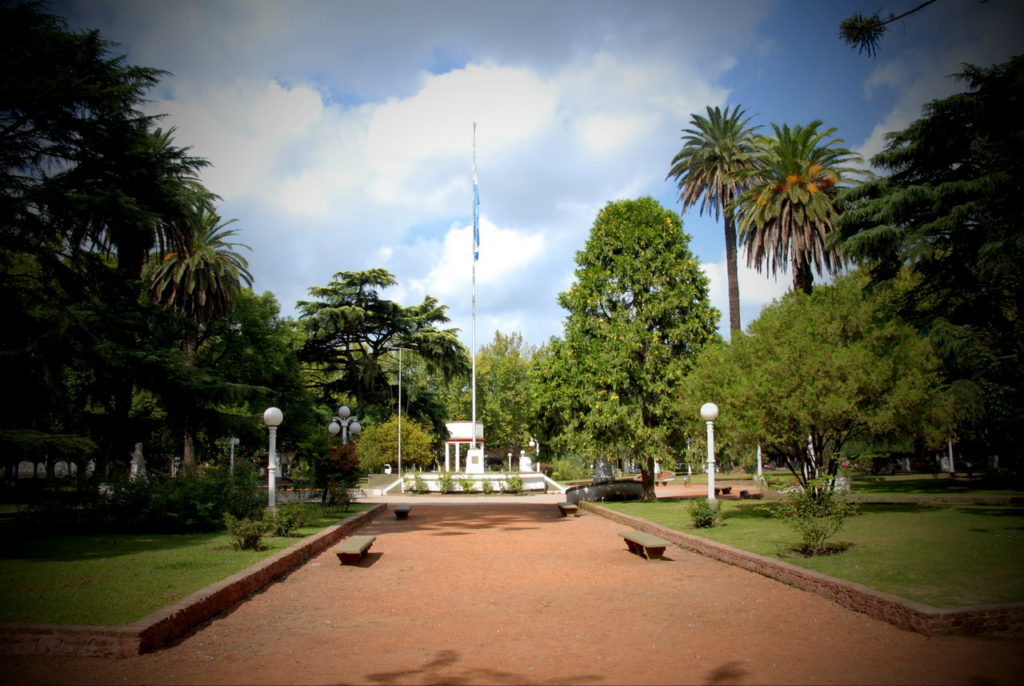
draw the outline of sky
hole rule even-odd
[[[291,0],[55,0],[48,6],[75,30],[98,29],[131,63],[170,71],[149,94],[146,112],[165,115],[161,127],[175,127],[175,142],[212,163],[201,176],[244,245],[257,292],[273,291],[285,316],[297,317],[296,302],[310,299],[308,288],[327,284],[335,273],[384,267],[399,282],[382,295],[409,307],[432,295],[444,304],[466,347],[474,346],[472,228],[474,138],[480,205],[480,254],[475,266],[476,348],[493,341],[495,332],[518,333],[535,347],[562,333],[566,314],[556,297],[575,281],[575,253],[583,249],[598,211],[610,201],[650,196],[679,213],[678,188],[666,176],[692,115],[712,106],[741,106],[766,133],[772,123],[796,125],[819,120],[866,160],[883,148],[885,132],[902,129],[921,115],[924,103],[964,90],[961,82],[950,78],[964,62],[988,66],[1024,52],[1024,4],[1011,0],[941,0],[892,25],[875,58],[856,52],[837,38],[838,23],[856,11],[900,14],[918,0],[884,0],[892,4],[793,0],[518,0],[514,2],[446,0]],[[710,279],[712,302],[722,314],[720,330],[727,336],[728,320],[722,221],[693,207],[682,216],[691,247]],[[748,269],[740,252],[742,326],[792,286],[788,273],[773,277]]]

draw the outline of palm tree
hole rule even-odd
[[[248,270],[247,260],[235,251],[236,246],[252,249],[245,245],[228,241],[237,232],[224,228],[236,220],[225,222],[215,213],[204,207],[198,207],[190,221],[190,242],[182,250],[154,255],[147,267],[145,278],[154,301],[174,311],[182,317],[185,324],[183,348],[186,367],[194,367],[198,349],[201,324],[222,318],[229,312],[241,291],[242,285],[251,286],[252,277]],[[182,461],[187,465],[194,463],[192,427],[186,422]]]
[[[707,117],[692,115],[689,129],[685,129],[684,146],[673,159],[670,171],[666,178],[676,178],[683,212],[701,200],[700,209],[702,215],[707,207],[713,211],[716,221],[724,213],[730,324],[730,330],[741,330],[737,259],[737,237],[732,202],[745,188],[745,184],[736,174],[752,169],[753,134],[757,127],[748,126],[749,118],[744,118],[744,111],[738,105],[733,110],[707,107]]]
[[[842,259],[825,239],[835,230],[838,213],[834,201],[837,185],[869,171],[843,165],[861,162],[861,158],[840,145],[844,141],[836,138],[827,140],[837,129],[818,130],[822,123],[816,120],[805,126],[772,125],[775,136],[756,136],[755,168],[742,175],[752,184],[735,202],[739,218],[740,236],[747,253],[747,263],[760,271],[767,269],[773,276],[788,265],[792,273],[794,288],[810,294],[813,282],[813,270],[820,274],[842,267]]]

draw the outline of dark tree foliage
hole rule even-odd
[[[978,463],[993,454],[1019,456],[1024,424],[1024,322],[1021,317],[1024,300],[1024,161],[1024,131],[1018,116],[1024,104],[1024,57],[1015,57],[1011,62],[987,68],[967,65],[958,77],[968,82],[968,91],[927,104],[922,117],[905,130],[889,134],[887,147],[872,162],[890,174],[844,193],[849,209],[841,220],[840,247],[845,254],[869,268],[876,282],[892,282],[903,290],[902,314],[926,334],[943,359],[946,378],[957,405],[958,431],[968,455]]]
[[[468,373],[470,365],[468,354],[453,328],[439,328],[449,321],[445,306],[429,295],[420,304],[407,307],[381,297],[380,292],[396,283],[392,274],[380,268],[366,271],[337,273],[327,286],[309,288],[316,300],[299,302],[298,307],[307,337],[298,357],[310,370],[319,401],[333,409],[345,398],[354,400],[356,414],[362,419],[384,421],[395,411],[397,399],[397,380],[389,375],[395,347],[406,348],[405,359],[423,365],[427,372],[448,378]],[[413,404],[403,408],[412,418],[439,431],[443,430],[444,417],[438,399],[404,386],[402,391]]]
[[[888,25],[916,12],[933,3],[936,0],[926,0],[913,8],[898,15],[889,13],[885,19],[877,12],[867,15],[859,11],[843,20],[839,26],[839,36],[843,41],[862,54],[866,52],[871,57],[875,57],[881,40],[884,36],[888,29]]]
[[[63,19],[46,13],[41,4],[0,1],[0,301],[5,311],[5,326],[0,329],[0,373],[16,392],[6,393],[0,403],[0,437],[8,480],[17,460],[73,459],[84,476],[86,460],[95,459],[101,476],[108,461],[126,463],[135,443],[142,441],[150,464],[163,450],[165,426],[180,421],[181,412],[214,418],[216,408],[239,396],[242,387],[211,368],[182,369],[181,322],[146,298],[140,274],[152,249],[179,250],[188,247],[191,236],[187,218],[211,206],[214,197],[199,185],[196,174],[206,163],[173,144],[172,132],[155,128],[155,119],[139,112],[146,92],[164,73],[158,70],[130,65],[95,31],[72,33]]]

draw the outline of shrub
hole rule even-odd
[[[172,478],[151,475],[148,480],[115,479],[102,484],[86,483],[81,489],[68,492],[43,492],[39,502],[30,507],[31,523],[48,530],[139,533],[184,533],[219,530],[223,525],[223,516],[226,512],[237,518],[257,518],[262,504],[255,470],[244,465],[237,466],[233,474],[226,469],[210,468],[200,475],[197,470]]]
[[[719,500],[709,500],[707,497],[694,500],[690,503],[689,510],[693,523],[696,528],[710,528],[719,525],[721,522],[720,510],[721,506]]]
[[[454,491],[455,478],[450,472],[442,472],[439,476],[438,480],[439,488],[442,493],[450,493]]]
[[[239,519],[226,512],[223,519],[225,525],[231,538],[232,546],[237,550],[257,550],[261,548],[262,537],[267,532],[268,522],[246,518]]]
[[[506,474],[505,477],[504,488],[505,492],[512,493],[518,493],[522,492],[524,485],[522,477],[517,474]]]
[[[466,475],[462,475],[456,479],[457,482],[462,492],[466,493],[470,493],[475,490],[476,478]]]
[[[330,483],[327,492],[326,505],[338,506],[342,507],[343,511],[347,512],[351,501],[351,497],[349,493],[349,488],[347,483],[334,481]]]
[[[303,504],[299,502],[280,504],[273,508],[265,508],[264,513],[264,520],[267,525],[267,530],[271,535],[283,537],[289,536],[294,530],[304,526],[307,520]]]
[[[827,546],[825,542],[839,531],[847,518],[857,512],[856,506],[848,501],[844,495],[826,488],[824,482],[816,481],[810,483],[807,489],[801,489],[787,494],[785,498],[774,505],[777,516],[783,518],[788,526],[797,532],[801,539],[801,545],[795,549],[806,556],[834,552],[838,546]]]
[[[416,472],[412,477],[406,476],[405,481],[405,490],[417,493],[427,493],[428,488],[425,480],[419,472]]]
[[[493,481],[489,479],[484,479],[481,486],[484,494],[492,494],[494,491],[494,485]]]
[[[583,459],[560,458],[553,461],[553,478],[560,481],[569,481],[584,480],[592,477],[592,473]]]

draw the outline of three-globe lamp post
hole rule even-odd
[[[338,416],[332,418],[327,430],[333,435],[342,434],[342,443],[347,445],[350,432],[353,436],[360,433],[362,428],[358,421],[357,417],[351,415],[351,410],[346,406],[342,406],[338,408]]]

